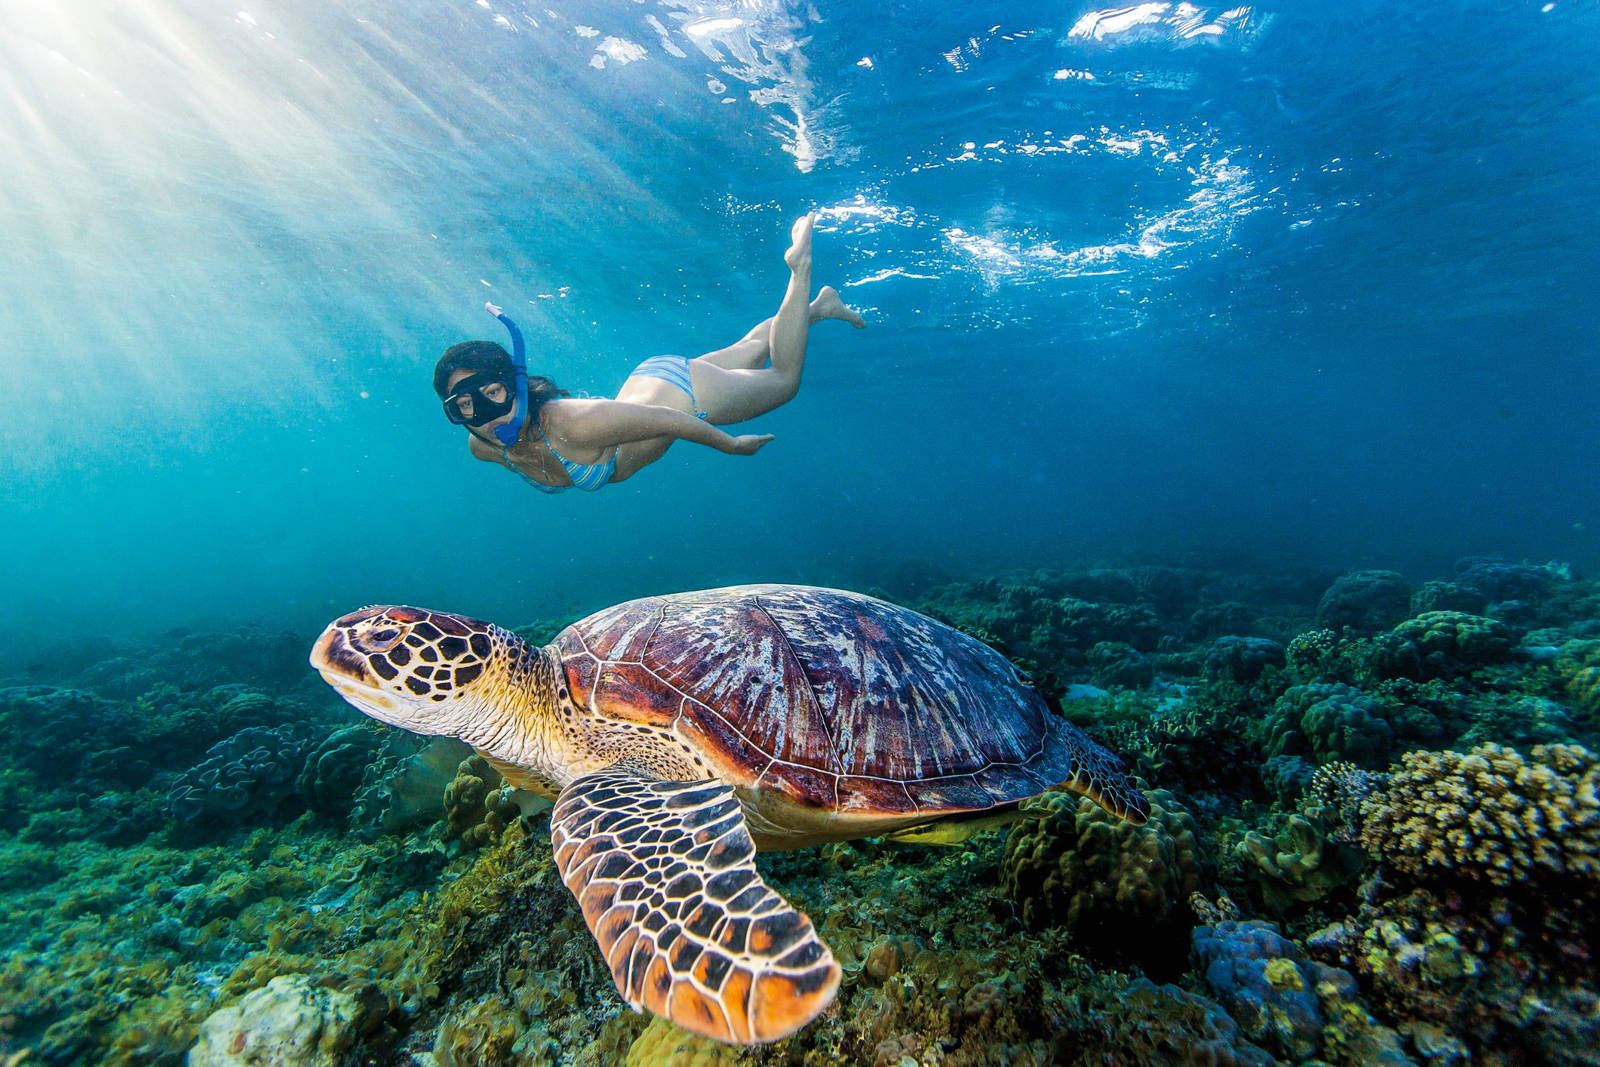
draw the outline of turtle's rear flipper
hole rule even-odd
[[[634,1009],[647,1009],[701,1035],[738,1044],[769,1042],[786,1036],[808,1023],[833,1000],[841,971],[810,921],[762,881],[753,863],[754,847],[732,789],[718,781],[661,781],[616,767],[582,777],[563,790],[550,817],[554,858],[564,882],[574,894],[610,968],[620,994]]]

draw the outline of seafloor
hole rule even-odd
[[[1600,887],[1600,584],[1556,567],[1473,558],[1428,581],[1387,571],[1261,575],[1167,566],[1044,572],[962,582],[905,574],[886,593],[991,642],[1061,701],[1072,720],[1128,759],[1155,805],[1148,825],[1118,824],[1088,801],[1052,792],[1025,804],[1020,820],[947,849],[866,840],[761,858],[767,879],[815,920],[847,972],[835,1006],[790,1040],[742,1051],[696,1039],[623,1006],[550,856],[545,811],[500,788],[496,774],[454,744],[426,743],[356,716],[306,668],[309,633],[173,633],[146,648],[85,640],[10,663],[0,702],[0,1064],[178,1064],[270,1064],[824,1063],[907,1064],[1600,1064],[1596,961]],[[555,622],[522,631],[542,640]]]

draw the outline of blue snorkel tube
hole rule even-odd
[[[515,405],[512,417],[508,423],[494,429],[494,435],[501,445],[508,447],[515,445],[519,438],[529,410],[524,338],[516,323],[492,303],[486,302],[485,306],[507,329],[512,339],[512,361],[515,379]]]

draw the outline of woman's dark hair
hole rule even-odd
[[[486,341],[470,341],[454,345],[447,349],[436,364],[433,377],[434,389],[442,401],[447,395],[449,377],[458,370],[495,375],[509,384],[514,379],[513,366],[510,354],[498,343]],[[549,377],[529,374],[528,379],[530,418],[547,401],[560,397],[570,396],[570,392],[559,388]]]

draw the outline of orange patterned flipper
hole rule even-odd
[[[636,1010],[646,1009],[700,1035],[735,1044],[766,1043],[786,1037],[812,1020],[832,1002],[842,972],[809,920],[763,882],[754,866],[754,847],[733,789],[717,781],[660,781],[617,767],[580,778],[562,791],[550,818],[554,857],[564,882],[574,894],[609,966],[620,995]]]

